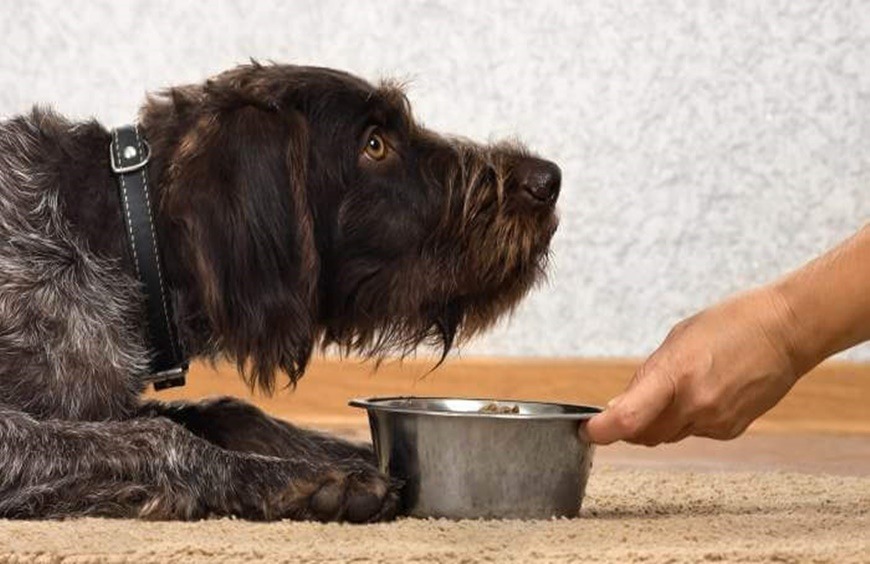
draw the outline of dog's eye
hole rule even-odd
[[[364,149],[365,155],[376,161],[383,160],[387,154],[387,146],[382,136],[376,131],[372,131],[369,135]]]

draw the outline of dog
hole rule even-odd
[[[561,173],[557,165],[537,157],[517,142],[487,145],[435,133],[416,122],[401,86],[387,81],[376,85],[336,69],[250,62],[195,85],[175,87],[147,97],[137,126],[150,145],[150,204],[175,333],[186,358],[232,359],[251,386],[271,393],[278,374],[295,386],[316,347],[332,346],[373,359],[407,355],[420,345],[440,347],[443,357],[456,344],[489,327],[544,277],[550,240],[556,229]],[[377,470],[370,446],[354,444],[278,420],[235,398],[188,402],[161,402],[140,398],[152,354],[145,325],[142,288],[136,278],[118,188],[109,163],[110,132],[96,121],[74,122],[38,106],[29,114],[0,121],[0,518],[58,518],[83,515],[187,520],[230,515],[252,520],[288,519],[359,522],[385,521],[400,514],[399,485]]]

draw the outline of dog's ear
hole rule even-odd
[[[251,386],[258,385],[266,394],[273,390],[276,369],[286,372],[294,384],[304,371],[316,339],[318,259],[313,236],[313,221],[306,190],[308,138],[306,121],[299,115],[273,109],[247,105],[237,108],[216,110],[195,120],[189,130],[182,135],[169,167],[169,188],[164,200],[168,212],[182,231],[180,255],[189,261],[200,303],[212,329],[214,346],[236,362]]]

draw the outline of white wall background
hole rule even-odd
[[[465,353],[578,356],[641,355],[653,349],[675,321],[726,295],[769,280],[797,266],[870,221],[870,2],[803,0],[732,1],[449,1],[445,0],[356,2],[347,0],[215,2],[77,1],[1,2],[0,7],[0,116],[26,111],[33,102],[46,102],[73,116],[95,116],[111,125],[131,120],[146,90],[200,79],[250,57],[339,67],[373,79],[386,75],[408,78],[417,114],[430,126],[482,139],[515,134],[563,167],[562,225],[554,243],[554,267],[550,282],[527,301],[510,322],[466,349]],[[870,360],[870,346],[848,352],[849,357]]]

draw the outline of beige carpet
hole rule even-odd
[[[581,519],[545,521],[459,522],[405,519],[391,524],[364,526],[326,525],[288,522],[257,524],[225,519],[193,523],[144,523],[131,521],[89,519],[60,522],[28,522],[0,521],[0,562],[84,563],[89,562],[520,562],[694,562],[698,561],[751,562],[870,562],[870,477],[766,472],[746,473],[696,473],[603,467],[594,469]]]

